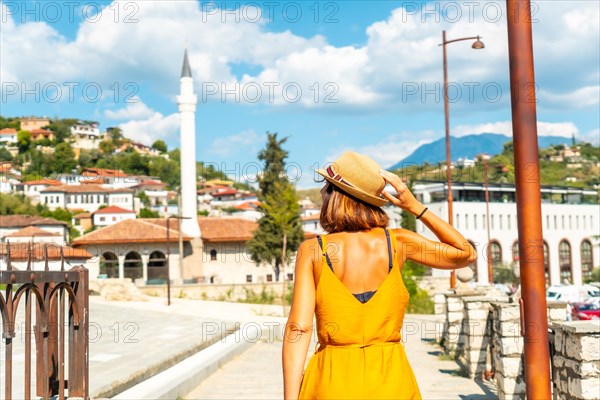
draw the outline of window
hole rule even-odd
[[[549,247],[545,240],[543,243],[543,252],[544,262],[545,276],[546,284],[550,286],[550,276],[549,251]]]
[[[484,213],[482,216],[482,225],[483,229],[486,229],[486,216]]]
[[[315,220],[314,225],[314,229],[317,230],[318,226],[317,227],[317,223]]]
[[[572,275],[571,252],[571,247],[568,241],[562,240],[559,244],[559,259],[560,271],[561,283],[572,283]]]
[[[587,225],[585,216],[582,216],[583,225],[583,229],[587,229]]]
[[[469,265],[469,266],[473,272],[473,281],[477,282],[478,281],[477,266],[477,260],[474,261],[474,262]],[[477,249],[475,245],[472,241],[469,240],[469,243],[473,248],[476,254],[477,250]]]
[[[267,274],[266,277],[266,281],[268,282],[272,282],[273,280],[273,275],[271,274]]]
[[[593,264],[592,246],[590,240],[584,239],[581,244],[580,252],[581,254],[582,278],[583,282],[587,282],[591,280]]]
[[[455,225],[456,229],[459,229],[460,227],[460,217],[458,213],[456,214],[456,218]]]
[[[493,229],[494,229],[494,215],[492,214],[490,218],[491,218],[490,223],[490,228]]]
[[[511,228],[511,216],[509,215],[507,215],[507,229],[510,230]]]
[[[519,249],[518,240],[516,240],[513,242],[512,249],[512,257],[513,261],[519,261]]]
[[[579,216],[576,216],[576,229],[579,229]]]
[[[469,225],[468,223],[469,219],[468,218],[468,214],[466,214],[464,215],[465,223],[465,229],[469,229]]]
[[[475,213],[473,217],[473,222],[474,228],[476,231],[477,227],[477,216]]]
[[[568,221],[569,229],[572,229],[572,217],[570,214],[568,217]]]
[[[113,222],[117,220],[117,217],[115,216],[113,216],[112,219]]]
[[[495,267],[502,267],[502,251],[501,247],[499,243],[495,241],[494,241],[490,243],[490,250],[492,262],[492,266]]]
[[[564,231],[565,227],[565,217],[563,214],[561,217],[561,227]]]
[[[287,275],[287,279],[288,281],[292,281],[293,279],[293,273],[288,273]]]
[[[554,214],[554,228],[555,230],[558,229],[557,218],[556,214],[555,216]]]
[[[548,229],[549,231],[550,227],[550,216],[548,215],[546,215],[546,229]]]
[[[98,219],[102,222],[106,221],[105,220],[105,216],[104,218],[103,216]]]
[[[246,275],[246,281],[247,283],[251,283],[253,279],[252,280],[252,275],[250,274],[248,275]]]
[[[217,259],[217,250],[213,249],[210,252],[210,260],[212,261],[216,261]]]
[[[498,217],[499,228],[500,230],[503,229],[503,220],[502,215],[501,213]]]

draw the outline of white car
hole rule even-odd
[[[600,290],[598,287],[591,285],[584,285],[580,286],[572,285],[554,285],[547,288],[546,301],[552,301],[565,302],[569,303],[584,302],[598,298],[600,298]]]

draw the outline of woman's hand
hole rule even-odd
[[[420,214],[424,207],[414,196],[400,177],[395,174],[381,169],[379,172],[386,182],[390,183],[397,193],[397,198],[385,191],[382,191],[383,196],[389,200],[392,204],[416,215]]]

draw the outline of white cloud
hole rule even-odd
[[[106,118],[113,120],[121,120],[132,119],[137,120],[147,118],[153,116],[155,112],[151,109],[138,98],[140,97],[132,97],[129,104],[124,108],[116,110],[106,110],[104,113]]]
[[[72,81],[97,82],[105,88],[118,83],[134,82],[140,86],[171,90],[181,67],[181,57],[185,39],[189,38],[190,59],[197,84],[213,83],[230,88],[235,84],[276,82],[281,86],[274,91],[273,105],[332,109],[336,107],[365,111],[387,108],[400,112],[438,109],[440,101],[428,97],[424,103],[420,94],[406,98],[406,84],[430,85],[418,89],[429,88],[442,81],[440,31],[446,28],[448,39],[481,34],[487,48],[478,51],[470,50],[470,41],[448,45],[449,78],[451,82],[479,82],[475,104],[468,104],[471,110],[490,109],[509,104],[506,14],[504,2],[495,3],[502,17],[496,20],[477,6],[472,12],[467,4],[453,3],[461,8],[461,18],[456,24],[440,13],[424,18],[424,9],[413,12],[398,7],[384,20],[374,22],[366,30],[366,44],[337,47],[329,44],[323,36],[304,38],[289,31],[271,32],[265,18],[253,23],[249,18],[257,15],[252,7],[245,9],[242,17],[226,14],[195,1],[178,2],[176,7],[169,1],[141,1],[135,3],[134,23],[125,23],[125,3],[117,2],[104,8],[98,21],[81,23],[74,39],[70,40],[47,23],[15,23],[3,2],[0,6],[4,18],[0,43],[3,54],[12,54],[1,59],[2,81],[29,82],[59,82]],[[536,62],[536,76],[541,87],[542,105],[567,109],[598,106],[598,38],[600,31],[598,2],[537,2],[533,25]],[[503,87],[502,102],[493,103],[482,101],[481,85],[492,82]],[[302,95],[298,102],[286,101],[282,88],[289,83],[301,85]],[[259,69],[255,74],[237,77],[231,69],[240,63]],[[269,103],[268,88],[264,87],[260,102]],[[457,111],[468,101],[465,95],[453,110]],[[429,6],[444,10],[442,1]],[[338,103],[324,102],[328,94]],[[115,7],[122,12],[115,23]]]
[[[167,116],[155,111],[152,115],[144,119],[129,121],[118,125],[123,131],[124,136],[147,145],[151,145],[155,141],[160,139],[168,142],[175,139],[179,133],[180,121],[180,115],[176,113]]]
[[[239,152],[250,153],[254,154],[258,151],[257,149],[261,142],[257,133],[253,130],[248,130],[236,134],[215,139],[211,144],[208,152],[222,157],[226,157]]]
[[[488,123],[473,125],[460,125],[451,129],[451,135],[458,137],[471,134],[494,133],[500,133],[508,136],[512,136],[512,121],[500,121],[498,122]],[[571,137],[572,134],[578,135],[579,131],[573,122],[565,122],[553,123],[538,121],[537,126],[537,130],[538,136],[552,136]]]

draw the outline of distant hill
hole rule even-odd
[[[503,149],[503,144],[513,139],[510,137],[502,134],[490,133],[485,133],[481,134],[474,134],[458,137],[450,136],[451,150],[451,157],[454,162],[459,158],[466,158],[473,159],[477,154],[484,153],[495,155],[501,153]],[[400,168],[409,164],[436,163],[445,161],[445,136],[435,141],[422,145],[418,148],[410,155],[388,169],[393,170]],[[564,144],[570,144],[572,139],[567,137],[547,136],[538,136],[538,146],[542,149],[551,145]]]

